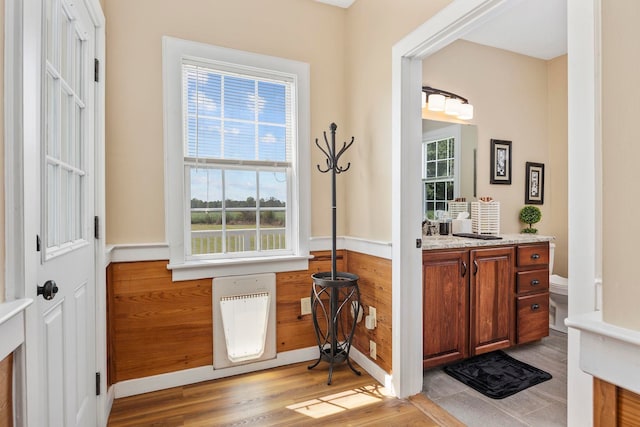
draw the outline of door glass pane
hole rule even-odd
[[[59,70],[63,79],[68,82],[70,81],[70,61],[69,55],[70,51],[69,46],[69,39],[71,28],[71,23],[65,12],[60,7],[60,59]]]
[[[65,162],[69,162],[70,160],[69,156],[70,144],[70,113],[69,109],[71,101],[71,96],[63,89],[62,101],[60,107],[60,143],[61,147],[60,154],[60,159]]]
[[[55,32],[53,11],[54,7],[53,4],[53,0],[46,0],[44,3],[45,37],[46,35],[46,59],[53,64],[56,65],[54,60],[55,56],[54,51],[54,36]]]
[[[58,190],[58,167],[49,163],[47,166],[47,232],[47,247],[53,247],[58,245],[57,234],[57,212]]]
[[[56,144],[56,132],[58,128],[56,121],[56,115],[58,99],[57,82],[49,73],[46,73],[44,94],[45,98],[44,102],[45,108],[45,116],[44,118],[46,151],[48,155],[55,156],[57,155]]]

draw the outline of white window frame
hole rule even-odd
[[[173,280],[185,280],[243,274],[303,270],[308,269],[310,225],[310,127],[309,64],[301,62],[226,48],[164,36],[163,41],[163,95],[164,117],[165,183],[165,229],[170,251],[170,258],[168,268],[172,270]],[[186,259],[185,245],[190,244],[186,234],[185,194],[187,187],[185,180],[184,165],[182,93],[182,68],[183,58],[205,62],[212,61],[253,69],[274,71],[294,76],[296,86],[297,126],[295,130],[297,143],[292,148],[292,177],[287,202],[291,215],[288,225],[291,233],[290,251],[285,255],[275,255],[244,257],[236,256],[214,259]]]

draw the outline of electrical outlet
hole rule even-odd
[[[311,300],[310,296],[305,298],[301,298],[300,302],[301,306],[301,315],[304,315],[311,314]]]
[[[370,341],[370,357],[374,360],[376,360],[377,356],[377,347],[375,342],[371,340]]]

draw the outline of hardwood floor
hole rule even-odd
[[[308,363],[301,363],[239,376],[210,381],[116,400],[113,406],[108,427],[141,426],[222,426],[226,425],[285,426],[341,425],[360,426],[451,426],[463,425],[423,395],[417,395],[408,400],[401,400],[388,395],[385,389],[368,375],[356,376],[344,365],[338,365],[334,371],[332,386],[327,386],[328,365],[323,362],[310,372],[306,367]]]

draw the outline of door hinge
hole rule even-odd
[[[96,372],[96,396],[99,396],[101,393],[101,376],[100,372]]]
[[[422,248],[422,240],[421,238],[417,238],[416,241],[416,248]]]
[[[94,237],[95,239],[99,239],[100,237],[100,227],[99,218],[98,216],[94,216]]]
[[[36,238],[36,251],[39,252],[41,251],[41,239],[39,235],[37,235]]]
[[[96,58],[94,58],[94,80],[95,82],[99,82],[99,71],[100,63],[98,59]]]

